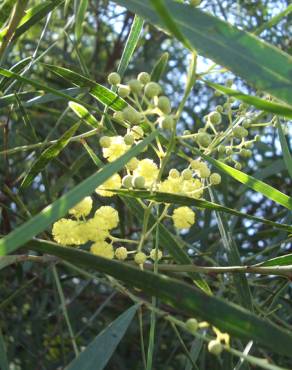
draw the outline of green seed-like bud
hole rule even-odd
[[[232,148],[226,148],[225,151],[227,155],[231,155],[233,152]]]
[[[209,179],[211,184],[213,185],[217,185],[221,183],[221,178],[220,174],[216,173],[212,173],[214,174],[211,174]]]
[[[187,320],[185,326],[186,324],[186,329],[192,333],[195,333],[198,329],[198,322],[195,318],[191,318]]]
[[[234,97],[230,97],[229,100],[230,104],[234,103],[236,100]]]
[[[139,80],[135,79],[128,81],[128,85],[132,93],[137,94],[139,94],[142,90],[143,87],[141,82]]]
[[[149,98],[153,98],[161,93],[161,88],[159,84],[155,82],[148,82],[145,86],[145,95]]]
[[[212,140],[210,135],[206,133],[199,133],[196,137],[197,142],[202,146],[204,147],[208,147],[208,146],[211,142]]]
[[[123,112],[119,111],[115,112],[114,111],[113,118],[118,121],[123,121],[124,119],[124,117]]]
[[[149,81],[150,83],[151,78],[149,74],[146,72],[142,72],[138,75],[137,79],[144,85],[146,85]]]
[[[241,139],[247,136],[248,136],[248,132],[245,128],[241,127],[235,127],[233,130],[233,134],[235,138]]]
[[[124,108],[123,112],[124,118],[132,124],[136,124],[140,123],[141,119],[141,114],[138,112],[133,108],[129,106],[125,108]]]
[[[242,169],[242,165],[238,162],[237,162],[234,167],[235,169],[240,170]]]
[[[186,135],[190,135],[191,134],[190,130],[184,130],[183,133],[184,137]]]
[[[134,259],[135,263],[141,265],[139,264],[144,264],[145,260],[146,262],[147,257],[143,252],[139,252],[135,254]]]
[[[225,146],[223,145],[219,145],[217,149],[220,154],[224,154],[225,152]]]
[[[246,129],[248,129],[251,125],[251,121],[248,119],[246,119],[243,123],[243,127]]]
[[[241,103],[239,106],[240,111],[241,110],[243,110],[247,109],[248,105],[245,103]]]
[[[216,90],[215,89],[214,96],[218,96],[217,97],[222,95],[222,93],[220,91]]]
[[[115,72],[113,72],[108,75],[108,82],[112,85],[116,85],[120,84],[121,80],[121,78],[119,74]]]
[[[174,178],[179,178],[180,176],[180,175],[179,171],[175,169],[171,169],[169,172],[169,177]]]
[[[157,251],[155,248],[151,250],[149,255],[152,260],[154,261],[158,260],[157,261],[161,259],[163,255],[162,251],[158,249]]]
[[[253,144],[251,143],[253,142],[248,141],[250,142],[246,142],[244,145],[247,149],[251,148]]]
[[[129,175],[126,175],[122,180],[122,185],[126,188],[131,188],[132,186],[132,184],[133,176]]]
[[[217,107],[216,105],[216,111],[219,113],[223,113],[224,110],[222,105],[218,105]]]
[[[192,169],[194,170],[198,170],[200,167],[202,163],[203,162],[201,162],[198,160],[192,160],[190,164]]]
[[[210,171],[206,164],[205,163],[201,163],[200,167],[199,168],[199,174],[201,178],[208,178],[210,175]]]
[[[219,340],[215,339],[216,340],[211,340],[208,344],[208,351],[213,354],[218,356],[222,351],[223,349],[222,345]]]
[[[142,138],[144,135],[144,131],[142,127],[140,126],[133,126],[131,132],[131,133],[136,140]]]
[[[124,137],[124,141],[126,145],[132,145],[134,142],[134,136],[130,134],[126,134]]]
[[[167,115],[170,114],[171,110],[171,106],[170,101],[167,96],[159,96],[156,102],[157,107],[165,114]]]
[[[201,4],[201,0],[190,0],[190,5],[194,7],[196,7],[200,5]]]
[[[227,79],[226,82],[226,86],[230,88],[233,84],[233,79]]]
[[[252,154],[251,150],[246,150],[245,155],[246,158],[251,158]]]
[[[122,85],[118,88],[118,94],[121,98],[125,98],[129,96],[130,92],[130,88],[128,86]]]
[[[102,136],[99,141],[101,147],[104,148],[108,148],[111,144],[111,138],[107,136]]]
[[[139,164],[139,160],[135,157],[131,159],[126,165],[127,169],[131,171],[133,171],[137,168]]]
[[[256,135],[255,137],[255,141],[258,142],[260,141],[260,135]]]
[[[189,169],[184,169],[182,172],[182,176],[184,180],[190,180],[192,178],[193,172]]]
[[[174,120],[172,116],[166,116],[164,117],[160,117],[158,121],[161,128],[165,130],[172,130],[174,126]]]
[[[145,186],[145,178],[142,176],[137,176],[135,177],[134,177],[132,181],[132,185],[134,188],[143,189]]]
[[[209,119],[211,123],[216,125],[221,123],[222,119],[221,114],[219,112],[215,111],[213,112],[211,112],[208,117],[209,117]]]

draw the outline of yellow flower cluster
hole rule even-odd
[[[94,242],[91,246],[91,252],[97,255],[107,258],[113,258],[114,256],[113,246],[105,241],[110,235],[110,231],[118,226],[119,220],[118,212],[110,206],[101,206],[95,213],[94,217],[87,220],[75,220],[63,218],[53,224],[52,234],[55,241],[65,246],[81,245],[90,242]],[[88,215],[92,207],[92,198],[87,197],[79,203],[68,212],[75,217]]]
[[[113,162],[114,161],[124,154],[130,147],[130,146],[126,144],[123,137],[121,136],[115,136],[108,139],[110,139],[109,146],[107,147],[102,148],[103,155],[109,162]]]
[[[195,222],[195,214],[192,210],[191,208],[184,206],[182,207],[176,208],[173,213],[172,217],[174,224],[174,226],[178,229],[187,229],[191,227]]]

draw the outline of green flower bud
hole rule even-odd
[[[161,250],[158,249],[156,252],[156,249],[155,248],[151,250],[149,255],[152,260],[154,261],[158,260],[157,261],[161,259],[163,255]]]
[[[147,257],[143,252],[139,252],[135,254],[134,259],[135,263],[139,265],[142,264],[144,264],[147,258]]]
[[[222,345],[220,341],[216,339],[212,340],[208,343],[208,351],[213,354],[217,356],[221,353],[223,349]]]
[[[242,165],[238,162],[236,162],[234,168],[238,170],[241,170],[242,169]]]
[[[225,146],[223,145],[219,145],[217,148],[217,149],[220,154],[224,154],[225,152]]]
[[[230,104],[234,103],[236,100],[234,97],[230,97],[229,100]]]
[[[107,136],[102,136],[99,140],[100,146],[103,148],[108,148],[111,144],[111,138]]]
[[[122,185],[126,188],[131,188],[132,186],[133,176],[129,175],[126,175],[122,180]]]
[[[210,171],[206,164],[205,163],[201,163],[199,168],[198,171],[199,169],[199,174],[201,178],[207,178],[209,177],[211,172]]]
[[[130,88],[128,86],[122,85],[120,86],[119,86],[118,90],[118,94],[121,98],[125,98],[129,96],[130,92]]]
[[[126,145],[132,145],[134,142],[134,136],[130,134],[126,134],[124,137],[124,141]]]
[[[124,121],[124,117],[123,112],[119,111],[115,111],[117,112],[114,112],[113,117],[115,120],[120,121]]]
[[[149,81],[150,83],[151,78],[149,74],[146,72],[143,72],[139,73],[139,74],[137,78],[139,82],[140,81],[143,85],[146,85]]]
[[[135,176],[132,181],[132,185],[134,188],[143,189],[145,186],[145,178],[142,176]]]
[[[128,85],[132,93],[137,94],[138,94],[142,91],[142,87],[143,87],[140,81],[135,79],[128,81]]]
[[[194,170],[198,170],[200,167],[202,163],[203,162],[201,162],[198,160],[192,160],[190,164],[192,169]]]
[[[201,4],[201,0],[190,0],[190,5],[194,7],[196,7],[200,5]]]
[[[246,103],[241,103],[239,106],[239,110],[246,110],[248,106]]]
[[[176,169],[171,169],[169,172],[169,177],[174,178],[179,178],[180,176],[180,174],[178,170]]]
[[[219,112],[215,111],[213,112],[211,112],[208,117],[209,117],[209,119],[211,123],[216,125],[221,123],[222,119],[221,114]]]
[[[217,107],[215,108],[218,113],[223,113],[224,110],[222,105],[217,105],[219,106],[215,106]]]
[[[226,148],[225,151],[227,155],[231,155],[233,152],[232,148]]]
[[[186,324],[186,328],[189,332],[194,333],[198,330],[198,322],[195,318],[191,318],[187,320],[185,326]]]
[[[174,126],[174,120],[172,116],[166,116],[164,117],[160,117],[158,121],[160,127],[165,130],[172,130]]]
[[[221,178],[220,174],[216,173],[212,173],[214,174],[211,174],[209,179],[212,186],[213,185],[217,185],[221,183]]]
[[[248,149],[252,147],[253,143],[249,141],[249,142],[244,143],[244,146]]]
[[[155,82],[148,82],[145,86],[144,91],[145,89],[145,94],[149,99],[153,98],[161,93],[161,88],[159,84]]]
[[[190,135],[191,134],[190,130],[184,130],[183,133],[183,135]]]
[[[140,123],[141,119],[142,118],[140,113],[138,112],[133,108],[129,106],[125,108],[124,108],[123,112],[124,118],[132,124],[136,124]]]
[[[108,80],[109,84],[113,85],[117,85],[120,84],[121,80],[121,78],[119,74],[115,72],[113,72],[108,75]]]
[[[193,172],[189,169],[184,169],[182,172],[182,176],[184,180],[190,180],[192,178]]]
[[[246,119],[243,123],[243,127],[246,129],[250,128],[251,124],[251,123],[250,119]]]
[[[144,131],[142,127],[140,126],[133,126],[131,132],[131,133],[133,136],[135,140],[142,138],[144,135]]]
[[[226,86],[230,88],[233,84],[233,79],[227,79],[226,82]]]
[[[167,115],[170,114],[171,110],[171,106],[170,101],[167,96],[161,96],[157,98],[156,104],[157,106],[163,113]]]
[[[247,136],[248,136],[248,131],[244,128],[238,126],[233,129],[233,133],[234,137],[235,137],[239,139],[241,139]]]
[[[204,147],[208,147],[208,146],[211,142],[212,140],[210,135],[206,133],[200,133],[196,136],[196,140],[200,145]]]
[[[260,141],[260,135],[256,135],[255,137],[255,141],[258,142]]]

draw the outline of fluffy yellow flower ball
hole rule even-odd
[[[112,245],[104,241],[102,242],[97,242],[93,244],[92,245],[90,249],[91,252],[96,255],[102,257],[110,259],[113,259],[114,255],[114,251]]]
[[[157,166],[154,162],[153,160],[147,158],[140,161],[137,167],[134,171],[134,176],[140,176],[144,178],[145,180],[145,185],[150,187],[157,178],[159,171]]]
[[[195,214],[192,210],[191,208],[184,206],[178,208],[174,210],[172,217],[174,224],[175,227],[179,229],[187,229],[191,227],[195,222]]]
[[[98,194],[105,197],[110,197],[114,195],[115,194],[111,192],[103,189],[120,189],[122,184],[122,182],[121,178],[119,174],[115,174],[111,177],[101,185],[95,190],[97,194]]]
[[[107,230],[112,230],[110,229],[116,228],[119,222],[119,217],[118,213],[113,207],[109,206],[101,206],[95,213],[95,217],[94,215],[95,222],[97,222],[99,228]]]
[[[85,243],[88,239],[80,233],[80,223],[77,221],[61,218],[63,219],[61,219],[54,223],[52,230],[52,234],[55,241],[60,244],[67,245],[79,245]]]
[[[184,180],[182,183],[182,193],[183,193],[193,198],[198,199],[203,195],[203,186],[200,180],[191,178],[193,179],[188,180]]]
[[[92,208],[92,199],[89,195],[88,197],[86,197],[72,208],[69,210],[69,214],[73,215],[74,217],[78,218],[87,216],[90,212]]]
[[[182,190],[182,179],[181,177],[177,177],[175,178],[171,176],[169,176],[168,179],[164,180],[159,186],[159,190],[160,192],[173,193],[179,194]]]
[[[103,148],[102,149],[103,155],[109,162],[113,162],[114,161],[124,154],[130,147],[131,146],[126,145],[122,136],[115,136],[110,138],[110,143],[109,147]]]
[[[89,220],[79,229],[86,236],[88,240],[97,242],[104,241],[109,235],[109,231],[106,229],[101,228],[98,221],[94,218],[93,218]]]

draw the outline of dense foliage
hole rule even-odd
[[[292,169],[291,146],[292,91],[291,74],[291,6],[288,1],[256,1],[94,0],[70,1],[0,0],[0,124],[1,128],[0,249],[0,365],[1,369],[223,369],[289,369],[292,363],[291,302],[292,257],[291,251]]]

